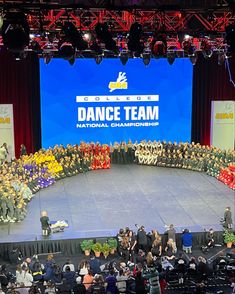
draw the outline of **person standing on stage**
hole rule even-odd
[[[232,216],[231,209],[230,207],[226,207],[224,214],[224,228],[227,229],[232,229]]]
[[[47,236],[50,232],[50,225],[49,218],[46,211],[42,211],[41,214],[40,222],[41,222],[42,231],[44,236]]]

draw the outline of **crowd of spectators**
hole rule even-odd
[[[17,294],[49,293],[98,294],[165,294],[167,287],[175,289],[179,288],[184,289],[185,293],[206,293],[207,289],[217,284],[232,285],[234,288],[235,264],[235,251],[225,254],[221,251],[220,255],[214,258],[213,262],[208,262],[206,258],[202,256],[194,257],[192,254],[192,248],[190,232],[187,230],[182,231],[182,250],[178,248],[175,243],[175,230],[172,224],[167,229],[166,234],[168,240],[166,246],[163,246],[161,236],[156,230],[152,230],[150,234],[146,234],[144,226],[138,227],[137,234],[128,228],[121,229],[117,235],[118,245],[118,255],[107,262],[92,255],[88,258],[75,263],[71,259],[67,259],[64,264],[60,264],[52,254],[49,254],[45,262],[41,262],[37,255],[23,260],[16,259],[17,264],[15,272],[10,273],[5,265],[2,265],[0,271],[0,283],[2,287],[2,293]],[[207,234],[213,235],[213,231]]]
[[[92,143],[88,144],[83,142],[80,145],[54,146],[54,148],[42,149],[37,152],[28,155],[24,145],[21,146],[21,154],[20,158],[7,162],[5,157],[1,160],[0,171],[0,221],[7,222],[16,222],[20,221],[25,217],[27,204],[36,192],[53,184],[57,180],[91,170],[99,169],[110,168],[110,150],[108,145],[101,145],[98,143]],[[4,157],[6,154],[4,151]]]

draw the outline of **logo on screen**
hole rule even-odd
[[[118,76],[116,81],[111,81],[108,86],[110,90],[110,92],[113,92],[115,90],[126,89],[128,88],[128,84],[126,74],[125,72],[119,72]]]

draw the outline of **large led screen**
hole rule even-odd
[[[191,135],[192,81],[192,64],[188,58],[175,59],[174,65],[169,65],[167,59],[152,59],[149,65],[145,66],[142,59],[129,59],[124,67],[119,59],[104,59],[98,66],[94,59],[77,59],[73,66],[63,59],[53,59],[47,66],[42,59],[40,61],[41,107],[42,137],[42,146],[46,148],[58,144],[75,144],[81,141],[92,142],[110,143],[126,140],[138,141],[145,140],[190,141]]]

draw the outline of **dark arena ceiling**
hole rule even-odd
[[[132,0],[128,1],[122,0],[76,0],[72,1],[66,0],[47,0],[9,1],[0,1],[0,26],[4,19],[6,19],[9,11],[14,12],[19,11],[24,14],[29,27],[30,35],[30,45],[25,47],[25,50],[32,50],[32,44],[38,43],[38,50],[57,51],[61,38],[61,31],[65,24],[69,22],[83,35],[88,34],[88,49],[90,49],[90,43],[99,45],[104,48],[103,40],[99,41],[95,30],[98,23],[106,24],[118,47],[122,50],[128,50],[127,46],[130,29],[133,23],[137,23],[141,25],[141,41],[144,45],[145,49],[148,49],[153,40],[162,42],[162,34],[166,40],[165,45],[168,51],[183,49],[182,43],[186,34],[191,36],[191,41],[197,50],[201,50],[211,48],[215,51],[226,51],[228,46],[225,35],[227,27],[234,25],[235,0]],[[4,42],[0,36],[0,47]],[[3,36],[3,28],[1,34]]]

